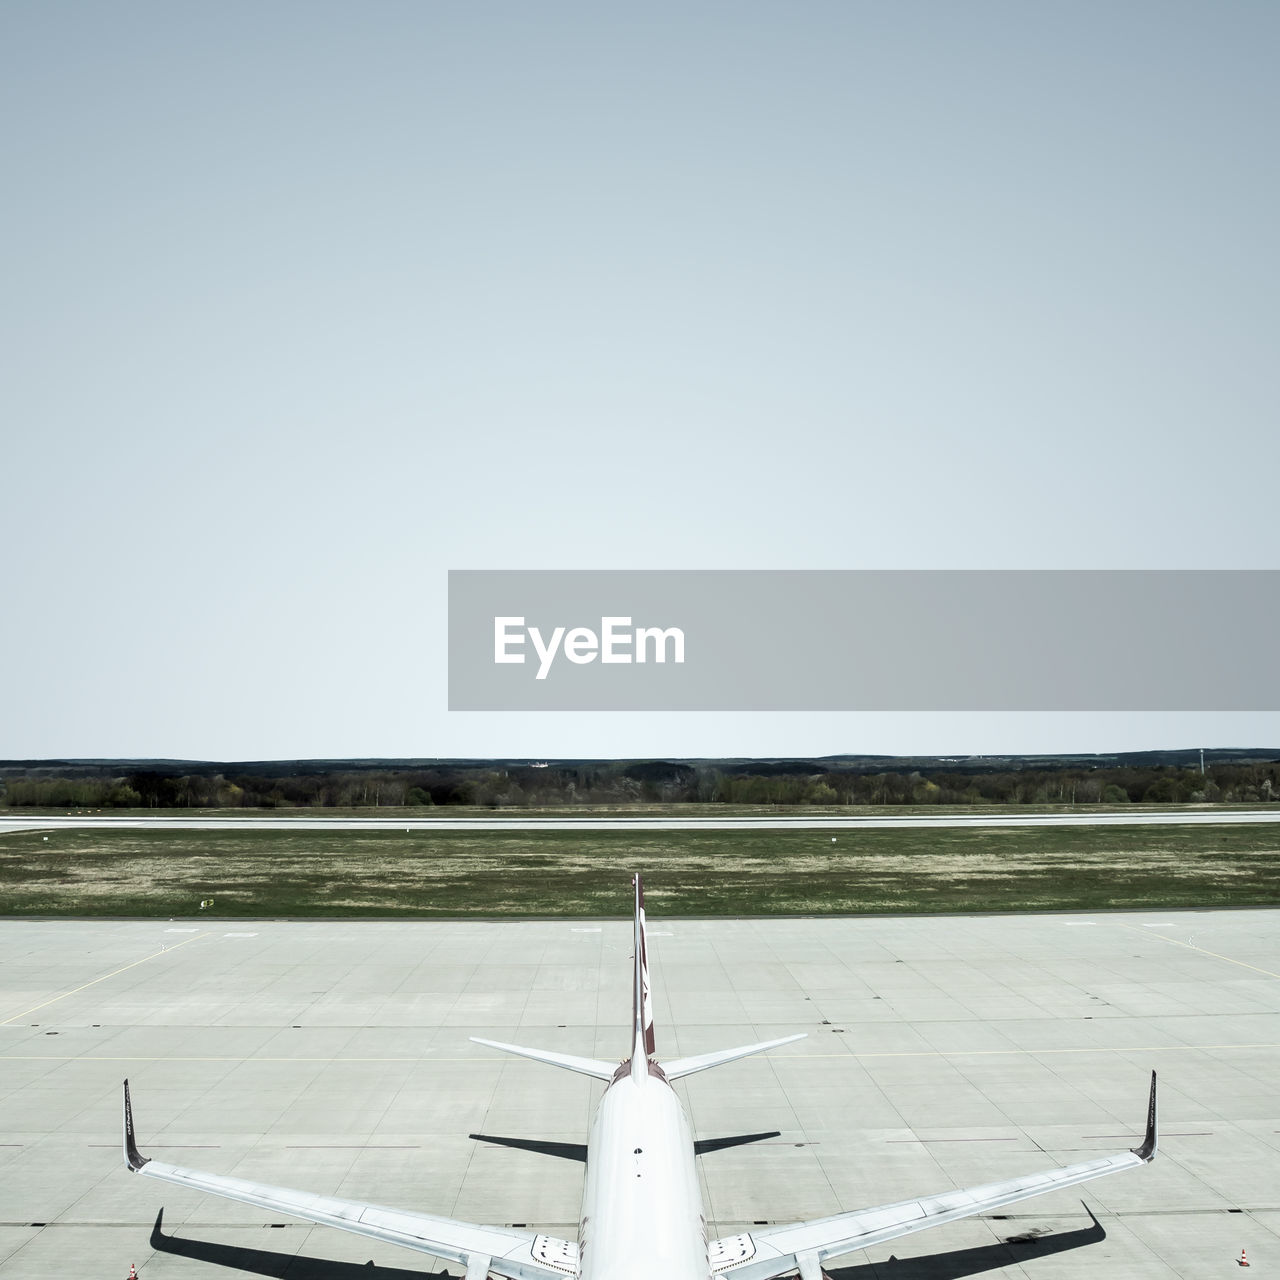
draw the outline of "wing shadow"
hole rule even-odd
[[[246,1274],[277,1278],[277,1280],[424,1280],[439,1273],[433,1270],[406,1270],[367,1263],[337,1262],[269,1251],[180,1238],[162,1233],[163,1211],[161,1207],[148,1242],[154,1251],[205,1262]]]
[[[471,1133],[469,1139],[585,1163],[587,1156],[587,1148],[585,1144],[559,1142]],[[780,1130],[758,1133],[697,1140],[694,1144],[695,1155],[700,1156],[712,1152],[769,1139],[781,1137]]]
[[[1106,1238],[1106,1232],[1087,1205],[1083,1205],[1091,1223],[1090,1227],[1033,1238],[1012,1234],[999,1244],[908,1258],[890,1257],[887,1262],[826,1269],[832,1280],[956,1280],[1029,1262],[1041,1258],[1095,1244]]]
[[[699,1156],[712,1152],[780,1137],[781,1130],[757,1133],[696,1140],[694,1144],[695,1155]]]
[[[582,1163],[586,1163],[587,1149],[586,1144],[547,1141],[534,1139],[525,1139],[477,1133],[470,1133],[468,1137],[474,1140],[521,1150],[530,1151]]]

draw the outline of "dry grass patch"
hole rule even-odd
[[[642,870],[654,910],[668,916],[1065,909],[1273,904],[1280,901],[1280,850],[1275,830],[1265,826],[882,830],[839,833],[781,830],[666,832],[195,831],[185,832],[85,830],[0,835],[0,914],[197,916],[201,899],[214,898],[214,916],[623,916],[629,913],[627,872]]]

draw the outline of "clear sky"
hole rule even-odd
[[[1097,0],[648,4],[44,1],[0,8],[3,323],[0,756],[719,755],[1280,746],[1280,716],[511,715],[446,712],[445,577],[448,568],[1277,568],[1278,412],[1280,8],[1272,1]]]

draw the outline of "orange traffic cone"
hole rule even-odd
[[[1249,1262],[1248,1262],[1245,1249],[1242,1246],[1241,1257],[1237,1260],[1239,1266],[1246,1267],[1250,1266]]]
[[[138,1275],[135,1264],[131,1263],[129,1275],[126,1280],[138,1280]]]

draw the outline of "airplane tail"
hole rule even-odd
[[[656,1050],[652,994],[647,957],[646,926],[642,879],[638,873],[633,876],[634,898],[634,957],[632,1046],[630,1060],[622,1064],[625,1073],[637,1086],[648,1079]],[[670,1081],[805,1038],[805,1032],[778,1039],[675,1060],[665,1065],[659,1073]],[[604,1061],[577,1057],[470,1037],[474,1042],[517,1055],[608,1081],[617,1077],[619,1069]]]
[[[635,897],[634,920],[634,947],[632,1076],[647,1075],[647,1065],[655,1053],[655,1038],[651,988],[649,975],[645,932],[646,928],[642,879],[637,872],[633,878]]]
[[[635,956],[633,1014],[633,1048],[630,1069],[631,1079],[639,1084],[649,1074],[648,1067],[655,1054],[655,1035],[651,984],[649,975],[645,932],[646,926],[642,880],[638,872],[634,877],[635,898],[634,939]],[[662,1068],[662,1074],[670,1081],[804,1038],[805,1032],[774,1040],[671,1061]]]

